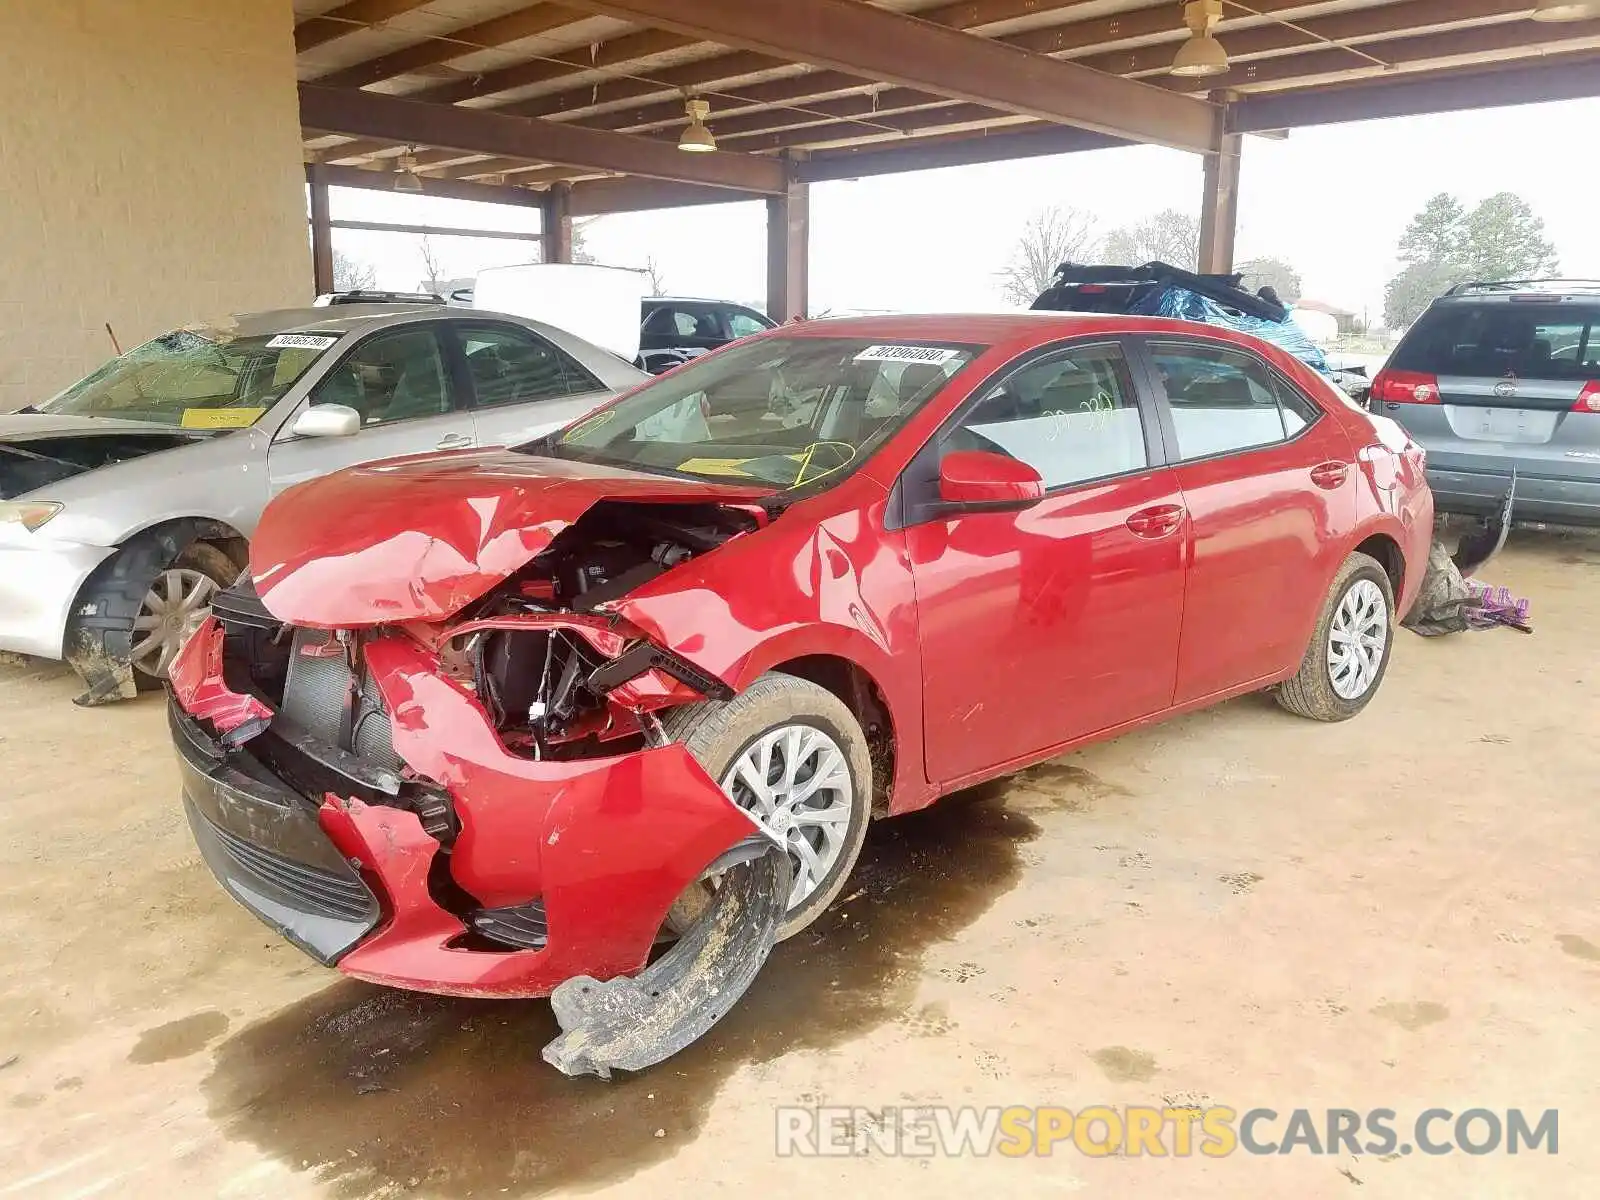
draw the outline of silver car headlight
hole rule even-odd
[[[37,530],[63,510],[64,505],[56,502],[38,501],[10,501],[0,503],[0,526],[17,524],[31,532]]]

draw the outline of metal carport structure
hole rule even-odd
[[[811,182],[1143,143],[1170,146],[1205,156],[1201,266],[1216,271],[1231,266],[1242,139],[1298,126],[1600,95],[1600,3],[1531,4],[1524,0],[1261,0],[1186,6],[1173,0],[764,0],[346,0],[295,0],[297,68],[318,290],[332,287],[328,186],[392,187],[399,169],[413,191],[542,207],[546,258],[570,256],[572,217],[763,197],[768,207],[769,312],[781,319],[806,312],[809,186]],[[1171,73],[1198,9],[1228,54],[1214,74],[1194,78]],[[717,152],[690,155],[677,148],[691,97],[709,102]]]

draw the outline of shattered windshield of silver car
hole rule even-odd
[[[282,333],[273,335],[237,336],[223,328],[201,327],[173,330],[124,353],[36,409],[51,415],[109,417],[196,430],[227,430],[252,426],[340,337],[332,333]]]

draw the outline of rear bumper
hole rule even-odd
[[[1600,481],[1563,480],[1518,474],[1513,522],[1535,522],[1580,526],[1600,526]],[[1438,512],[1477,515],[1486,515],[1496,509],[1510,482],[1510,469],[1480,471],[1429,467],[1428,476]]]
[[[113,553],[112,549],[45,540],[38,535],[30,533],[28,546],[0,542],[0,650],[59,660],[62,656],[67,625],[74,600],[92,571]]]
[[[364,656],[392,720],[393,748],[413,773],[448,790],[461,831],[447,850],[409,810],[375,795],[296,795],[244,747],[227,752],[176,705],[173,728],[185,780],[185,798],[214,827],[243,842],[243,849],[198,823],[195,832],[207,861],[230,894],[301,948],[355,977],[414,990],[469,996],[542,996],[578,974],[605,980],[641,969],[671,905],[714,859],[758,829],[679,744],[603,758],[537,762],[508,753],[475,698],[438,674],[434,656],[402,635],[368,641]],[[324,895],[269,893],[237,864],[257,853],[273,854],[301,868],[325,872],[313,881],[325,891],[337,875],[352,906],[351,877],[375,898],[374,912],[342,915],[347,925],[330,929]],[[543,944],[529,949],[485,949],[483,938],[466,936],[475,916],[507,913],[525,929],[542,927]],[[259,771],[263,788],[298,801],[292,824],[246,784]],[[196,731],[218,748],[223,760],[213,765],[189,743]],[[208,638],[198,634],[191,644],[204,649]],[[227,821],[234,807],[248,816]],[[250,793],[248,808],[234,797]]]

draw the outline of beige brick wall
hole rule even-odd
[[[291,0],[0,0],[0,413],[45,399],[111,356],[108,321],[124,348],[186,321],[305,302],[311,294],[293,54]]]

